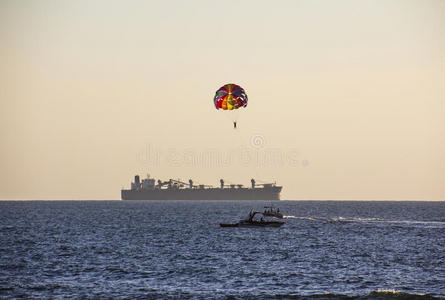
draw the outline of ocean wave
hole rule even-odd
[[[436,297],[426,294],[419,293],[415,294],[413,294],[401,291],[393,290],[376,290],[367,295],[365,298],[364,297],[358,299],[391,299],[408,300],[421,299],[426,300],[430,300],[445,299],[445,298],[440,297]]]
[[[279,230],[270,229],[221,231],[217,229],[219,219],[233,218],[249,210],[257,202],[136,202],[132,203],[108,202],[78,202],[63,210],[60,203],[22,203],[10,209],[0,208],[0,229],[15,223],[16,229],[0,231],[0,299],[46,299],[57,298],[130,299],[354,299],[362,300],[387,299],[444,299],[445,295],[441,267],[445,261],[442,250],[445,246],[445,241],[441,233],[445,228],[445,204],[430,206],[420,203],[410,204],[390,203],[359,203],[355,206],[342,203],[299,203],[300,207],[287,211],[286,225]],[[397,290],[378,290],[391,287]],[[37,212],[31,215],[22,211]]]
[[[204,299],[208,298],[215,299],[253,299],[257,300],[270,299],[276,299],[321,300],[444,300],[445,298],[419,293],[409,293],[401,291],[389,290],[378,290],[362,295],[350,295],[338,293],[330,293],[328,292],[316,294],[307,294],[293,293],[277,294],[265,292],[260,292],[248,293],[250,292],[217,291],[210,294],[208,291],[202,291],[166,290],[158,290],[154,289],[150,290],[144,289],[146,290],[141,290],[146,298],[156,297],[168,299]],[[98,297],[107,297],[112,295],[103,294],[99,294]],[[140,295],[136,294],[130,295],[135,298],[139,298]]]
[[[337,293],[331,293],[327,292],[318,294],[309,294],[307,295],[295,293],[283,294],[266,294],[262,293],[258,294],[244,294],[238,295],[234,294],[222,296],[225,298],[234,299],[287,299],[310,300],[314,299],[321,300],[445,300],[443,297],[438,297],[426,294],[418,293],[417,294],[393,290],[376,290],[364,295],[349,295]]]

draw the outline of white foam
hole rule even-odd
[[[356,218],[338,217],[334,218],[318,217],[302,217],[294,216],[288,215],[290,216],[284,216],[284,218],[289,219],[294,219],[314,221],[321,221],[335,223],[337,222],[342,223],[356,222],[359,223],[384,223],[397,224],[418,226],[431,226],[431,228],[440,228],[445,227],[445,221],[426,221],[404,220],[396,220],[373,218]]]

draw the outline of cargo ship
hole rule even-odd
[[[148,175],[146,179],[141,180],[137,174],[131,184],[131,189],[121,189],[121,199],[124,200],[280,200],[280,193],[283,186],[278,186],[274,183],[268,183],[256,184],[255,179],[251,179],[251,187],[245,187],[241,184],[230,184],[226,185],[223,179],[220,180],[220,186],[216,187],[201,184],[195,185],[191,179],[186,183],[179,180],[170,179],[167,181],[156,180]]]

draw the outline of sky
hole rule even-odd
[[[129,186],[135,174],[163,179],[178,178],[217,186],[221,177],[228,183],[249,184],[252,177],[259,182],[276,182],[283,186],[282,199],[293,200],[445,200],[445,1],[436,0],[241,1],[98,1],[20,1],[0,0],[0,200],[57,199],[92,200],[120,199],[120,189]],[[237,83],[245,89],[249,98],[249,106],[236,112],[218,111],[213,105],[214,92],[225,83]],[[232,122],[239,121],[235,131]]]

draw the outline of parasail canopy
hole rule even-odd
[[[234,84],[226,84],[217,90],[214,99],[214,104],[216,109],[228,110],[232,110],[247,106],[248,100],[247,95],[245,91],[241,86]]]

